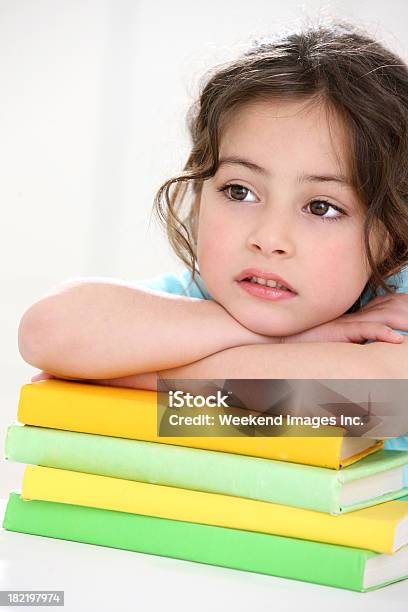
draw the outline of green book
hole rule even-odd
[[[6,443],[6,459],[31,464],[115,477],[151,483],[224,494],[336,514],[347,512],[408,495],[408,488],[404,482],[404,465],[408,464],[408,452],[380,450],[343,469],[335,471],[331,469],[221,452],[113,437],[30,426],[13,425],[9,428]]]
[[[235,529],[200,524],[54,502],[22,500],[18,494],[12,493],[9,498],[3,525],[7,530],[98,545],[204,563],[359,591],[368,591],[408,577],[408,545],[392,555],[380,554],[366,550]]]

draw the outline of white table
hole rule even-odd
[[[283,612],[315,612],[326,609],[331,612],[391,612],[408,612],[408,580],[400,582],[370,593],[358,593],[241,571],[109,548],[0,530],[0,590],[63,590],[65,594],[65,608],[50,608],[75,612],[107,610],[139,611],[144,612],[164,610],[171,612],[215,612],[219,610],[230,610],[234,612],[270,611]],[[0,500],[0,517],[2,522],[6,500]],[[16,610],[29,608],[16,606]]]

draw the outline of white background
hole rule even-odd
[[[372,592],[362,593],[265,575],[140,553],[13,532],[0,529],[0,590],[63,590],[65,594],[65,607],[51,607],[52,610],[64,612],[113,612],[117,610],[124,612],[233,612],[387,612],[407,612],[408,580],[402,581]],[[3,517],[3,505],[0,500],[0,525]],[[22,607],[36,612],[37,608]]]
[[[155,1],[149,0],[0,0],[0,199],[2,215],[0,250],[1,272],[0,315],[1,335],[0,350],[1,392],[0,415],[0,455],[7,426],[15,419],[20,386],[28,381],[34,370],[20,359],[17,346],[17,326],[24,311],[54,285],[66,279],[81,276],[109,276],[131,280],[180,269],[153,217],[149,218],[154,194],[163,181],[181,169],[189,150],[184,114],[197,92],[199,79],[208,67],[237,55],[253,37],[331,15],[350,18],[370,31],[407,59],[408,6],[404,0],[371,0],[327,2],[311,1],[238,0],[194,2],[190,0]],[[260,596],[258,609],[285,610],[305,603],[305,609],[315,608],[315,594],[327,609],[354,608],[383,610],[386,603],[402,611],[401,584],[375,594],[359,596],[330,589],[247,574],[245,585],[239,588],[242,574],[184,563],[184,575],[177,572],[167,585],[174,604],[186,581],[196,580],[201,602],[190,601],[189,609],[207,607],[210,595],[224,605],[235,592],[236,610],[250,608]],[[11,488],[19,488],[22,466],[0,462],[0,497],[6,497]],[[54,541],[46,545],[45,562],[54,554],[79,551],[78,545]],[[15,578],[0,588],[23,588],[18,559],[3,560]],[[139,566],[131,553],[101,550],[106,557],[130,557],[124,578]],[[149,565],[169,568],[180,562],[150,558]],[[153,609],[137,598],[138,583],[134,581],[134,609]],[[44,581],[30,588],[64,588],[64,584]],[[37,540],[26,560],[34,564],[41,540]],[[156,603],[164,608],[166,595],[158,589]],[[202,591],[201,576],[211,576],[207,591]],[[0,543],[21,535],[2,534]],[[41,554],[37,572],[43,567],[46,575],[51,571],[42,565]],[[226,581],[219,594],[216,584]],[[109,566],[100,563],[101,573]],[[56,561],[53,576],[58,576]]]
[[[36,372],[19,357],[17,342],[18,323],[24,311],[53,286],[66,279],[81,276],[108,276],[134,280],[165,271],[177,271],[181,268],[151,212],[154,194],[162,182],[180,170],[190,150],[184,115],[198,90],[198,83],[207,68],[238,55],[253,37],[333,15],[350,19],[363,26],[406,59],[408,55],[408,4],[402,0],[371,0],[327,2],[307,1],[244,0],[193,2],[189,0],[155,1],[145,0],[0,0],[0,199],[2,214],[0,249],[1,274],[0,323],[1,328],[0,357],[2,400],[0,406],[0,452],[2,456],[6,427],[15,418],[20,387]],[[21,466],[0,464],[0,497],[19,484]]]

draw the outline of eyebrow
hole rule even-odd
[[[315,183],[322,182],[334,182],[350,186],[352,185],[346,176],[334,174],[312,175],[302,174],[298,176],[298,183],[305,182]],[[264,168],[246,159],[245,159],[232,156],[219,159],[219,167],[228,164],[237,164],[242,165],[255,172],[263,176],[269,176],[269,172]]]

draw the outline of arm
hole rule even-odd
[[[248,345],[279,345],[283,352],[273,356],[273,362],[284,368],[285,361],[295,374],[286,376],[294,378],[302,371],[304,377],[315,376],[306,374],[302,359],[313,359],[306,367],[314,365],[315,350],[304,347],[304,343],[316,346],[347,343],[351,346],[340,351],[359,351],[360,346],[352,344],[371,339],[382,345],[387,353],[404,339],[397,334],[395,338],[387,325],[408,330],[408,295],[400,294],[390,297],[377,297],[359,313],[347,315],[298,334],[281,339],[257,334],[245,328],[218,303],[140,289],[119,281],[114,282],[97,280],[65,283],[33,306],[23,315],[19,331],[19,346],[21,354],[27,362],[60,378],[97,379],[122,379],[131,375],[139,376],[142,388],[152,388],[155,372],[194,364],[205,358],[232,348]],[[284,348],[283,343],[300,347],[300,364],[296,361],[297,349]],[[222,368],[216,375],[224,375]],[[280,377],[272,373],[265,376]],[[218,359],[204,364],[217,363]]]
[[[220,374],[227,379],[242,378],[311,379],[335,379],[408,378],[408,336],[398,345],[385,342],[378,342],[366,345],[339,342],[305,343],[282,345],[254,345],[237,347],[225,350],[185,366],[159,372],[162,378],[196,379],[203,378],[217,378]]]
[[[250,345],[224,350],[195,362],[179,367],[157,372],[163,379],[232,379],[236,378],[251,379],[402,379],[408,378],[408,336],[398,345],[382,342],[365,345],[338,342],[279,345]],[[157,390],[157,373],[153,372],[147,374],[133,375],[119,378],[94,381],[99,384],[151,390]],[[182,389],[181,384],[176,384],[177,388]]]
[[[261,336],[244,327],[216,302],[146,290],[112,279],[82,279],[60,284],[48,295],[28,309],[22,318],[19,329],[19,349],[24,359],[32,365],[60,377],[87,379],[112,378],[155,371],[185,365],[231,347],[260,342],[279,342],[274,338]]]

